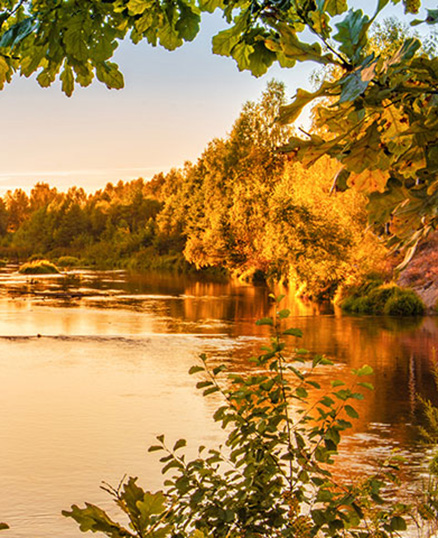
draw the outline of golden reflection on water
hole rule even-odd
[[[186,436],[193,445],[215,445],[224,435],[210,419],[217,400],[202,400],[187,372],[202,351],[206,351],[214,364],[225,360],[235,371],[248,371],[247,356],[257,354],[269,335],[269,327],[255,325],[255,320],[270,314],[272,307],[268,289],[235,283],[205,282],[171,276],[84,272],[56,280],[3,276],[0,300],[0,434],[1,518],[14,526],[9,535],[14,538],[56,536],[63,538],[81,537],[73,524],[59,517],[60,510],[75,502],[108,503],[98,486],[103,479],[116,484],[125,472],[138,476],[144,485],[157,489],[162,481],[156,459],[145,451],[158,433],[167,432],[171,440]],[[400,320],[393,318],[351,317],[286,296],[281,307],[292,310],[288,325],[303,329],[303,339],[288,337],[288,349],[304,347],[311,353],[326,354],[335,365],[320,368],[317,378],[325,388],[333,378],[351,379],[350,370],[369,363],[375,370],[371,380],[375,387],[357,407],[361,416],[345,439],[339,460],[345,476],[352,477],[370,468],[395,447],[407,454],[416,469],[424,458],[424,449],[418,446],[414,424],[416,417],[416,394],[436,397],[430,373],[433,349],[438,347],[438,319]]]

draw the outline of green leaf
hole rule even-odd
[[[400,516],[393,516],[395,517],[391,518],[390,525],[391,530],[396,531],[403,531],[407,529],[406,521]]]
[[[316,356],[315,356],[312,362],[312,366],[315,367],[318,365],[322,365],[331,366],[333,365],[333,362],[329,359],[324,356],[318,355]]]
[[[32,34],[38,29],[38,25],[34,17],[28,17],[18,22],[10,27],[0,38],[0,47],[8,47],[12,49],[27,37]]]
[[[302,330],[295,328],[289,328],[282,332],[283,335],[289,335],[301,338],[303,335],[303,334]]]
[[[64,43],[66,52],[79,61],[85,61],[89,58],[88,46],[86,40],[84,29],[84,17],[80,15],[69,18],[64,35]]]
[[[256,325],[260,326],[265,325],[273,326],[274,324],[273,319],[271,318],[262,318],[256,321]]]
[[[195,38],[199,31],[200,25],[200,19],[199,10],[194,6],[189,6],[181,2],[179,5],[180,9],[180,17],[178,21],[175,26],[176,31],[177,31],[180,38],[186,41],[191,41]]]
[[[69,98],[73,94],[74,86],[74,76],[71,67],[67,64],[66,63],[63,71],[60,76],[60,79],[62,83],[62,90]]]
[[[219,391],[219,388],[215,386],[213,386],[203,391],[203,395],[206,396],[207,396],[214,393]]]
[[[271,66],[276,59],[276,54],[267,48],[265,44],[264,40],[258,40],[252,45],[253,51],[248,54],[249,65],[248,68],[254,76],[259,77],[265,74],[270,66]],[[231,55],[234,57],[234,48]]]
[[[391,178],[386,183],[385,191],[381,192],[376,191],[369,194],[369,202],[367,207],[370,223],[374,224],[375,223],[384,224],[389,220],[396,207],[406,200],[407,192],[398,180]]]
[[[311,386],[319,390],[321,388],[320,384],[314,381],[307,380],[306,383]]]
[[[362,66],[346,77],[342,83],[342,90],[339,102],[340,103],[356,100],[359,96],[363,94],[374,77],[377,64],[377,60],[367,65]]]
[[[330,18],[327,13],[319,11],[314,11],[310,13],[309,19],[311,22],[311,26],[314,32],[324,38],[330,37],[331,29],[329,25]]]
[[[359,418],[359,414],[357,412],[352,406],[348,405],[346,405],[345,408],[344,408],[348,416],[352,418],[357,419]]]
[[[361,386],[368,389],[369,390],[374,390],[374,386],[370,383],[364,382],[360,382],[356,384],[359,386]]]
[[[326,407],[331,408],[334,404],[334,400],[327,396],[324,396],[320,401],[320,403]]]
[[[266,39],[266,46],[273,51],[282,51],[287,59],[299,61],[314,61],[325,65],[333,63],[333,59],[328,55],[323,55],[320,45],[317,43],[310,44],[300,41],[294,28],[290,25],[286,23],[279,23],[274,26],[280,36],[279,42],[271,39]]]
[[[292,103],[288,105],[280,107],[279,117],[278,120],[280,124],[286,124],[294,122],[298,118],[302,111],[305,106],[311,102],[317,97],[322,95],[321,91],[311,93],[299,88]]]
[[[166,474],[169,470],[174,469],[181,469],[184,467],[183,466],[180,462],[175,459],[171,459],[171,461],[164,466],[162,467],[161,472],[162,474]]]
[[[330,491],[326,489],[320,489],[317,494],[316,498],[316,502],[330,502],[333,498],[333,493]]]
[[[212,39],[212,50],[214,54],[226,56],[231,56],[232,51],[234,47],[238,44],[241,38],[241,34],[246,24],[246,18],[242,16],[237,20],[235,25],[228,29],[222,31],[215,35]]]
[[[429,24],[437,24],[438,22],[438,9],[427,9],[427,16],[425,20],[426,23]]]
[[[348,170],[357,174],[361,174],[364,171],[368,173],[376,168],[376,155],[380,154],[381,135],[378,128],[377,122],[373,122],[366,130],[364,134],[354,143],[354,151],[342,157],[342,159]]]
[[[202,11],[211,13],[215,11],[215,9],[219,8],[224,9],[225,5],[225,4],[224,0],[200,0],[199,2],[199,6],[201,10]]]
[[[300,398],[305,399],[308,397],[308,392],[302,387],[298,387],[295,391],[296,395]]]
[[[357,63],[367,42],[366,33],[371,22],[368,17],[369,16],[363,14],[362,10],[353,10],[351,9],[343,20],[335,25],[339,32],[332,37],[340,43],[340,51],[344,53],[353,64]]]
[[[151,6],[151,2],[148,0],[129,0],[127,4],[127,7],[131,15],[138,15],[143,14],[145,10]]]
[[[210,381],[206,380],[202,381],[200,381],[196,384],[196,388],[199,389],[205,388],[213,385],[214,384]]]
[[[159,515],[163,513],[165,509],[166,498],[162,491],[155,492],[157,493],[146,492],[142,500],[137,501],[136,505],[140,513],[142,521],[143,527],[150,522],[151,516],[155,515]]]
[[[195,374],[199,372],[204,372],[205,370],[205,368],[201,366],[193,365],[189,370],[189,375],[191,375]]]
[[[182,45],[183,41],[179,35],[175,27],[170,22],[166,21],[166,23],[158,30],[157,34],[161,45],[168,50],[172,51]]]
[[[175,444],[173,448],[173,450],[174,452],[181,448],[186,446],[187,443],[185,439],[179,439]]]
[[[148,452],[152,452],[159,451],[163,450],[163,446],[159,445],[152,445],[148,448]]]
[[[289,317],[290,315],[290,310],[288,309],[283,309],[277,313],[279,319],[285,319]]]
[[[1,55],[0,58],[0,89],[2,89],[8,77],[9,69],[10,69],[9,65],[6,61]]]
[[[122,73],[119,70],[117,64],[110,62],[102,62],[96,66],[96,74],[98,79],[102,82],[110,89],[120,89],[124,87],[124,81]]]
[[[327,0],[325,3],[325,8],[329,14],[329,15],[333,17],[337,15],[339,15],[343,13],[348,9],[348,5],[346,0]]]
[[[38,84],[42,87],[48,87],[54,82],[56,75],[56,73],[46,69],[44,69],[37,77]]]
[[[79,525],[80,530],[83,532],[93,531],[91,532],[101,532],[112,538],[119,538],[122,536],[129,536],[128,531],[114,521],[101,509],[99,507],[89,503],[85,503],[85,508],[80,509],[77,505],[73,505],[70,512],[66,511],[62,511],[63,516],[73,518]]]
[[[358,376],[364,376],[371,375],[375,372],[374,371],[372,367],[368,365],[365,365],[360,368],[361,369],[353,370],[353,373]]]
[[[331,385],[334,389],[335,388],[339,386],[343,386],[346,384],[343,381],[339,380],[333,380],[335,381],[331,381]]]

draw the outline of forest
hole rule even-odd
[[[318,299],[332,298],[340,283],[353,285],[374,274],[388,277],[391,267],[382,238],[367,226],[366,196],[352,189],[342,192],[333,188],[333,181],[339,166],[328,157],[309,169],[276,150],[291,135],[291,128],[273,123],[286,98],[283,84],[271,80],[258,102],[246,102],[227,137],[210,142],[196,163],[187,162],[183,168],[155,175],[149,182],[141,178],[128,182],[108,183],[105,188],[89,195],[76,186],[63,193],[45,183],[37,183],[28,195],[21,189],[7,192],[0,202],[0,229],[2,255],[21,262],[29,258],[44,257],[65,266],[82,265],[101,268],[163,269],[181,271],[204,271],[235,276],[251,282],[269,279],[287,282],[301,294]]]

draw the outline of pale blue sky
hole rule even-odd
[[[125,77],[125,88],[119,91],[109,90],[97,82],[88,88],[75,90],[72,98],[64,97],[57,85],[47,89],[41,89],[33,79],[18,78],[0,93],[0,113],[1,117],[0,142],[2,153],[0,172],[0,194],[11,188],[21,187],[27,189],[39,181],[46,181],[62,190],[76,184],[90,191],[104,186],[108,181],[129,180],[139,177],[150,178],[154,173],[182,165],[187,160],[196,160],[210,139],[223,136],[229,131],[244,102],[257,99],[269,79],[274,77],[285,82],[288,95],[292,97],[298,87],[309,87],[308,78],[315,66],[311,64],[287,71],[274,66],[264,77],[257,79],[246,72],[240,73],[232,59],[216,56],[211,53],[211,37],[222,25],[220,18],[216,15],[205,18],[201,33],[196,40],[171,53],[143,44],[135,46],[126,41],[119,48],[115,57]],[[393,7],[384,14],[390,16]]]

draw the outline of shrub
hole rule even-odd
[[[353,371],[354,379],[349,385],[339,380],[332,381],[331,388],[321,388],[314,376],[315,368],[333,363],[318,355],[312,359],[302,350],[287,355],[280,334],[301,337],[301,331],[294,329],[280,330],[283,319],[288,317],[290,311],[280,310],[274,318],[263,318],[258,324],[272,326],[274,333],[270,344],[258,358],[252,358],[253,370],[247,375],[228,373],[225,366],[209,367],[206,355],[201,355],[202,363],[190,369],[191,374],[202,374],[202,379],[196,384],[205,397],[214,393],[222,399],[213,417],[228,433],[225,445],[210,449],[199,447],[198,456],[190,462],[182,452],[187,442],[182,438],[168,447],[163,435],[157,437],[159,443],[148,450],[161,452],[162,472],[168,474],[167,490],[151,493],[138,486],[136,478],[130,478],[116,488],[105,485],[105,489],[128,518],[129,529],[115,521],[99,507],[88,503],[83,509],[75,505],[63,514],[74,519],[83,531],[101,532],[110,537],[141,538],[149,537],[162,538],[307,538],[314,537],[353,538],[392,537],[407,528],[405,519],[413,508],[382,497],[385,489],[394,478],[395,461],[389,461],[387,473],[384,466],[374,475],[352,484],[339,484],[333,478],[330,468],[343,432],[351,426],[350,420],[359,417],[351,403],[364,397],[358,390],[371,389],[371,385],[362,379],[373,371],[368,365]],[[435,518],[437,509],[432,505],[432,513]]]
[[[372,304],[367,296],[362,297],[352,297],[345,300],[341,305],[344,310],[354,313],[361,314],[372,314],[373,312]]]
[[[80,261],[77,257],[73,256],[70,256],[66,255],[68,256],[63,256],[58,259],[57,261],[57,265],[61,267],[76,267],[80,265]]]
[[[43,274],[58,274],[59,272],[58,268],[51,262],[47,260],[35,260],[37,261],[28,262],[24,264],[18,269],[21,274],[30,274],[34,275]]]
[[[398,289],[398,291],[389,298],[384,307],[384,314],[395,316],[414,316],[423,315],[425,311],[425,306],[423,302],[413,290],[405,289]]]
[[[376,314],[380,314],[384,313],[385,306],[390,298],[391,298],[400,291],[399,287],[393,284],[388,284],[377,287],[373,289],[369,292],[368,297],[371,305],[372,313]]]
[[[377,286],[369,285],[353,290],[353,294],[344,299],[340,306],[344,311],[359,314],[368,314],[400,316],[409,316],[422,315],[425,311],[425,307],[422,301],[412,290],[400,288],[394,284],[386,284]],[[361,290],[364,295],[359,295]]]

